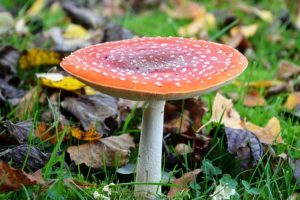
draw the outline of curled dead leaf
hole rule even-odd
[[[85,132],[81,130],[78,128],[71,128],[71,133],[73,137],[79,140],[90,141],[98,141],[101,137],[101,135],[96,131],[95,127],[90,127],[88,131]]]
[[[233,105],[232,100],[226,98],[219,93],[217,93],[215,97],[212,109],[212,115],[210,121],[215,122],[219,122],[223,124],[227,127],[233,128],[236,129],[242,129],[241,122],[242,122],[241,118],[239,114],[233,107]]]
[[[36,147],[32,146],[28,146],[27,144],[23,144],[13,148],[0,152],[0,160],[7,162],[11,162],[11,165],[16,168],[22,168],[25,163],[25,170],[32,171],[36,171],[40,169],[47,163],[49,158],[50,158],[50,154],[42,152],[41,150]]]
[[[0,160],[0,175],[1,179],[0,186],[0,192],[16,191],[20,189],[24,186],[30,186],[39,184],[40,185],[44,184],[44,181],[42,177],[41,171],[37,171],[37,172],[31,175],[26,173],[20,169],[16,169],[10,166],[4,162]]]
[[[281,128],[279,120],[275,117],[272,117],[268,122],[266,126],[265,127],[261,127],[254,124],[250,122],[243,122],[242,126],[243,124],[244,129],[248,130],[252,132],[259,138],[262,143],[268,144],[281,143],[285,143],[280,135]]]
[[[93,142],[87,143],[77,146],[72,146],[68,147],[67,151],[69,154],[71,159],[78,165],[83,163],[88,166],[97,169],[101,168],[105,165],[108,167],[115,167],[116,164],[121,165],[125,165],[129,160],[130,148],[135,146],[132,135],[127,134],[123,134],[123,135],[104,138],[97,142]]]
[[[277,78],[287,80],[285,79],[289,79],[299,74],[300,74],[300,66],[299,66],[295,64],[285,60],[281,60],[279,64],[279,67],[277,73]]]
[[[89,95],[77,97],[67,97],[61,102],[61,106],[66,110],[75,116],[80,122],[82,126],[84,131],[88,131],[88,129],[92,126],[96,127],[97,132],[102,134],[106,134],[111,131],[117,129],[119,126],[119,117],[117,99],[108,95],[103,94],[99,93],[94,95]]]

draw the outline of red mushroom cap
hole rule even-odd
[[[194,96],[216,89],[235,78],[244,71],[248,63],[247,59],[238,51],[228,46],[216,43],[200,40],[171,37],[166,38],[160,37],[149,38],[145,37],[119,41],[103,43],[87,47],[76,51],[64,59],[60,64],[65,70],[82,81],[103,92],[111,95],[134,100],[164,100],[188,98]]]

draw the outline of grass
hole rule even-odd
[[[190,191],[179,193],[175,199],[207,199],[213,192],[216,186],[223,177],[229,183],[236,181],[236,189],[239,194],[235,199],[286,199],[300,189],[293,177],[294,173],[288,162],[282,162],[277,158],[272,157],[270,153],[266,153],[256,167],[245,171],[238,169],[239,163],[234,161],[234,157],[227,152],[226,144],[222,127],[215,129],[216,125],[211,125],[207,128],[215,131],[210,147],[203,162],[195,163],[191,161],[189,157],[185,157],[185,167],[180,173],[187,172],[195,168],[204,168],[209,171],[198,177],[196,181],[190,184]],[[97,191],[107,197],[107,193],[102,188],[112,182],[116,183],[124,178],[117,174],[115,169],[106,169],[102,172],[95,172],[89,168],[87,177],[79,166],[75,173],[66,163],[65,146],[61,143],[66,129],[60,135],[58,127],[58,119],[53,124],[59,137],[58,143],[54,146],[45,146],[41,141],[30,140],[31,145],[36,145],[46,150],[51,150],[52,154],[50,160],[42,170],[44,179],[54,179],[52,185],[45,191],[39,186],[24,188],[19,191],[0,194],[0,199],[93,199],[93,193]],[[281,59],[286,59],[300,64],[299,60],[293,58],[300,50],[300,46],[296,45],[294,49],[288,49],[285,55],[280,54],[286,48],[284,44],[288,43],[291,38],[295,38],[295,44],[300,44],[300,38],[292,36],[296,33],[283,27],[277,30],[282,37],[282,43],[270,43],[265,39],[270,33],[269,27],[273,25],[260,21],[260,28],[258,33],[249,40],[254,46],[256,57],[250,60],[248,69],[238,78],[240,81],[247,82],[261,80],[273,80],[276,74],[278,64]],[[258,125],[264,126],[271,117],[275,116],[280,120],[281,128],[281,134],[284,139],[285,143],[268,148],[271,152],[272,148],[276,153],[286,152],[291,158],[296,159],[300,157],[300,123],[282,114],[282,105],[288,94],[286,93],[267,99],[267,106],[250,108],[243,106],[243,98],[238,99],[234,108],[245,118]],[[125,18],[118,22],[140,36],[177,36],[178,27],[188,23],[188,20],[176,20],[169,17],[158,9],[138,14],[131,11],[127,13]],[[133,176],[128,179],[129,184],[117,184],[111,187],[112,199],[133,199]],[[35,36],[23,37],[15,35],[8,38],[2,38],[1,44],[10,44],[21,50],[27,49]],[[133,110],[117,134],[128,132],[139,132],[131,125],[140,121],[140,115]],[[62,23],[61,18],[65,15],[58,10],[54,19],[47,11],[42,19],[46,29]],[[67,177],[72,177],[82,181],[97,184],[97,186],[87,189],[82,189],[64,181]],[[238,87],[234,85],[228,85],[221,90],[225,95],[236,91],[242,98],[250,87]],[[34,124],[39,120],[42,108],[36,101],[33,112],[23,118],[34,119]],[[257,19],[239,11],[237,15],[244,24],[251,24],[257,22]],[[280,9],[278,4],[261,0],[260,5],[264,8],[278,13]],[[202,97],[210,106],[216,93],[211,93]],[[258,188],[259,194],[251,194],[250,189],[243,185],[242,181],[248,182],[252,188]],[[215,9],[216,3],[212,1],[201,2],[210,10]],[[266,58],[270,62],[271,68],[265,70],[263,62]],[[218,29],[211,31],[210,36],[217,35],[222,32]],[[231,4],[221,4],[220,9],[228,9]],[[205,117],[204,122],[208,120],[211,113],[209,109]],[[131,158],[133,163],[136,159],[136,151]],[[9,1],[5,1],[7,7],[12,6]],[[261,94],[265,92],[265,88],[260,90]],[[13,113],[8,116],[14,120]],[[255,1],[247,1],[253,5]],[[174,171],[179,170],[175,165]],[[227,177],[229,173],[231,178]]]

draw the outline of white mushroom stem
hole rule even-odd
[[[160,183],[161,179],[162,147],[164,113],[164,109],[165,101],[150,101],[146,109],[144,110],[142,124],[142,129],[139,146],[139,150],[137,166],[136,177],[136,182]],[[161,194],[161,186],[157,185],[135,185],[135,196],[148,199],[154,198],[155,194]]]

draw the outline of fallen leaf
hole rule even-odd
[[[73,39],[84,38],[88,38],[89,36],[89,34],[87,30],[83,27],[79,25],[73,24],[69,24],[64,31],[63,36],[66,39]]]
[[[249,14],[253,14],[255,15],[264,21],[269,22],[267,23],[272,23],[273,21],[273,15],[270,11],[266,10],[264,10],[260,9],[255,6],[251,6],[243,2],[236,4],[237,8],[242,11]]]
[[[5,80],[4,80],[0,78],[0,101],[7,102],[11,103],[13,105],[17,105],[24,95],[25,95],[26,91],[23,90],[18,88],[15,86],[7,82],[9,81]]]
[[[266,102],[263,96],[259,95],[261,94],[255,90],[252,90],[246,94],[244,98],[243,105],[249,107],[262,106],[266,105]]]
[[[96,184],[92,184],[87,182],[83,182],[76,179],[69,178],[65,178],[63,181],[65,182],[63,183],[68,183],[73,185],[78,188],[85,189],[92,187],[98,186]]]
[[[197,17],[198,16],[202,16],[206,11],[205,7],[202,6],[198,3],[191,1],[185,1],[179,0],[181,1],[175,1],[172,3],[176,4],[171,8],[165,4],[162,5],[161,8],[162,11],[166,12],[167,15],[173,18],[180,19],[193,19]]]
[[[169,114],[165,117],[164,126],[165,132],[176,133],[178,133],[180,130],[180,133],[185,133],[189,130],[190,124],[189,120],[190,118],[189,113],[186,109],[182,115],[182,116],[178,113]]]
[[[22,119],[27,116],[25,115],[29,115],[32,113],[34,106],[38,101],[39,103],[39,99],[41,92],[37,86],[32,88],[19,100],[17,111],[16,109],[15,116],[16,116],[20,119]]]
[[[8,75],[12,75],[16,74],[17,70],[16,70],[18,63],[18,61],[20,56],[20,52],[16,49],[14,47],[8,46],[1,46],[0,49],[0,73],[1,77],[4,77]]]
[[[23,144],[13,148],[0,152],[0,160],[2,160],[6,162],[10,162],[12,166],[19,169],[23,167],[25,161],[25,170],[30,169],[27,171],[37,171],[37,170],[42,168],[48,161],[50,157],[50,154],[46,153],[44,153],[36,147],[32,146],[29,147],[27,144]]]
[[[299,74],[300,74],[300,66],[299,66],[295,64],[285,60],[281,60],[279,63],[279,67],[277,73],[277,78],[286,80],[296,76]]]
[[[101,135],[96,131],[95,127],[90,127],[88,131],[85,132],[81,130],[78,128],[71,128],[71,133],[73,137],[79,140],[88,141],[96,141],[100,139],[101,137]]]
[[[28,8],[27,14],[32,17],[38,15],[43,9],[46,4],[46,0],[35,0],[34,2],[29,9]]]
[[[178,33],[181,36],[192,36],[197,34],[201,32],[202,31],[207,31],[215,27],[216,25],[216,20],[214,16],[214,15],[205,12],[203,15],[200,15],[195,18],[190,24],[180,27],[179,26]]]
[[[254,133],[259,139],[262,143],[268,144],[281,143],[285,143],[280,135],[281,128],[279,120],[275,117],[272,117],[268,122],[266,126],[265,127],[261,127],[254,124],[250,122],[243,122],[242,124],[244,128],[245,129],[250,131]]]
[[[96,28],[100,26],[104,23],[104,21],[103,17],[99,16],[96,16],[92,11],[92,10],[82,7],[78,7],[75,2],[71,1],[64,1],[61,3],[63,9],[72,20],[75,23],[79,24],[89,29],[90,28]]]
[[[89,37],[80,38],[74,39],[65,39],[63,36],[63,31],[61,28],[57,27],[52,27],[49,31],[49,35],[54,44],[54,50],[60,52],[71,52],[76,50],[93,44],[94,43],[99,43],[101,38],[102,38],[102,32],[98,30],[93,31],[89,31]]]
[[[16,169],[10,166],[4,162],[0,160],[0,175],[1,179],[0,186],[0,192],[3,192],[16,191],[24,187],[25,186],[40,185],[44,184],[44,180],[42,178],[41,171],[37,171],[37,172],[31,175],[26,173],[20,169]]]
[[[192,129],[195,130],[201,127],[202,123],[203,116],[204,116],[207,110],[207,108],[204,102],[200,99],[195,98],[185,99],[185,109],[189,111],[192,124]],[[190,131],[192,131],[191,129]]]
[[[109,23],[104,29],[103,37],[101,42],[105,42],[116,41],[121,40],[130,39],[134,37],[134,34],[132,33],[127,29],[117,24]]]
[[[294,109],[295,108],[299,105],[300,105],[300,92],[293,92],[290,94],[289,95],[284,105],[284,107],[290,110]]]
[[[40,121],[34,131],[35,137],[39,138],[44,142],[48,142],[48,141],[52,144],[56,144],[62,133],[63,129],[64,128],[60,125],[59,124],[58,131],[58,135],[56,129],[54,126],[49,126],[48,124],[41,122]],[[67,139],[66,135],[64,139],[63,137],[63,141],[65,141]]]
[[[184,155],[188,153],[191,153],[193,151],[191,147],[191,146],[188,145],[183,143],[178,143],[180,144],[177,144],[175,148],[175,152],[180,155]]]
[[[183,175],[183,176],[177,179],[174,179],[173,183],[176,184],[178,184],[178,186],[171,186],[169,191],[168,194],[168,198],[172,198],[176,196],[179,192],[188,190],[189,188],[188,184],[196,180],[196,178],[201,171],[201,169],[195,169],[194,171],[188,172],[184,174]]]
[[[223,124],[227,127],[235,129],[242,129],[241,123],[242,121],[239,114],[233,107],[233,105],[232,100],[226,98],[219,93],[217,93],[215,97],[212,109],[212,115],[210,121],[219,123],[219,122]]]
[[[102,134],[106,134],[111,131],[117,129],[119,126],[119,118],[118,107],[116,98],[104,94],[98,93],[100,94],[91,95],[76,97],[67,97],[61,102],[61,106],[75,116],[80,122],[82,126],[84,131],[88,131],[88,129],[92,126],[96,127],[97,132]]]
[[[103,138],[97,142],[92,142],[84,144],[77,146],[72,146],[68,147],[67,152],[69,153],[71,160],[75,162],[77,166],[78,165],[83,163],[89,167],[95,168],[97,169],[101,168],[105,165],[108,167],[115,167],[117,162],[119,166],[124,165],[129,161],[130,148],[135,146],[132,136],[128,134],[124,134],[119,136],[114,136]]]
[[[234,27],[231,29],[230,30],[230,35],[233,36],[239,33],[239,32],[244,36],[246,37],[244,38],[248,38],[251,37],[255,35],[259,27],[260,26],[256,23],[253,24],[245,26],[238,26]]]
[[[9,120],[5,120],[5,122],[7,129],[11,136],[12,135],[17,140],[19,144],[27,143],[28,139],[32,126],[33,125],[32,120],[30,120],[19,122],[15,124],[13,123]]]
[[[236,129],[230,128],[225,126],[225,131],[227,139],[228,152],[232,154],[236,154],[239,159],[240,159],[241,163],[241,167],[244,169],[248,169],[250,163],[254,166],[261,159],[263,154],[263,150],[262,145],[260,141],[256,135],[249,131],[244,130],[240,129]]]
[[[60,62],[63,57],[63,55],[53,51],[46,50],[33,48],[26,51],[22,54],[19,61],[20,67],[23,70],[43,65],[52,66],[59,65]]]
[[[78,80],[70,76],[65,76],[59,73],[39,73],[37,74],[36,75],[39,80],[40,80],[42,85],[54,88],[61,89],[69,91],[74,91],[79,90],[84,87],[86,86],[86,85]]]
[[[215,191],[214,190],[213,194],[209,195],[210,196],[212,200],[224,200],[231,199],[231,196],[235,195],[237,193],[235,189],[232,188],[221,183],[220,184],[216,186]]]
[[[237,86],[243,87],[247,86],[255,88],[267,88],[277,86],[284,84],[284,82],[277,80],[264,80],[260,81],[255,81],[247,83],[244,83],[240,81],[234,81],[233,84]]]
[[[223,37],[221,38],[222,42],[232,47],[237,49],[242,52],[246,52],[246,50],[251,48],[251,44],[248,40],[243,34],[241,31],[238,31],[237,33],[228,37]]]
[[[124,1],[118,0],[113,0],[115,1],[107,0],[102,0],[101,5],[102,11],[102,15],[108,17],[119,16],[123,16],[125,13],[124,8],[122,6],[122,2]]]

